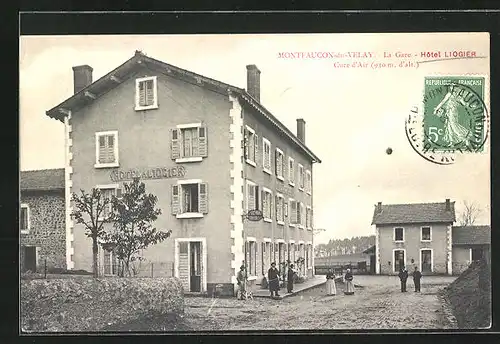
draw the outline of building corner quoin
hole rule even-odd
[[[66,243],[66,269],[71,270],[74,268],[74,262],[72,258],[74,253],[73,242],[74,238],[73,233],[73,222],[71,217],[72,207],[71,203],[72,187],[72,178],[73,170],[71,165],[72,157],[72,136],[71,111],[64,117],[65,137],[65,227],[66,231],[65,235]]]
[[[229,143],[230,145],[230,171],[231,183],[230,187],[231,227],[231,255],[232,253],[231,269],[232,273],[231,278],[231,282],[236,287],[236,275],[240,265],[244,259],[243,244],[243,220],[242,216],[243,210],[243,164],[242,160],[243,154],[243,146],[242,148],[243,136],[242,129],[243,127],[242,108],[238,98],[229,93],[229,100],[232,105],[229,114],[231,121],[229,129],[231,138]]]

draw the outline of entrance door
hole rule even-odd
[[[421,250],[421,272],[432,272],[432,251],[430,250]]]
[[[190,242],[190,292],[201,292],[201,242]]]
[[[376,263],[376,259],[375,255],[370,255],[370,273],[373,274],[376,272],[376,266],[375,268]]]
[[[482,259],[483,257],[483,252],[482,248],[472,248],[471,251],[471,257],[472,261],[478,261]]]
[[[205,292],[206,290],[205,282],[206,277],[204,274],[204,267],[206,264],[206,257],[204,241],[203,240],[187,241],[189,240],[178,239],[176,242],[176,249],[177,253],[175,257],[176,261],[176,275],[180,280],[185,291],[194,292]]]
[[[23,247],[24,251],[24,269],[22,270],[27,271],[36,272],[36,247],[31,247],[25,246]]]
[[[394,271],[392,272],[399,272],[405,265],[405,254],[404,250],[395,250],[394,253]]]

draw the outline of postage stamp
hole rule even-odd
[[[424,92],[421,106],[412,108],[406,122],[406,133],[412,147],[419,154],[427,160],[439,164],[445,165],[454,163],[456,154],[473,153],[482,153],[488,137],[489,121],[487,106],[484,101],[485,93],[486,78],[482,76],[430,76],[424,78]]]

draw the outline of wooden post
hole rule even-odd
[[[153,279],[154,275],[154,263],[151,263],[151,276]]]
[[[47,276],[47,260],[45,257],[44,262],[44,277],[46,280]]]

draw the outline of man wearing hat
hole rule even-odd
[[[278,292],[279,288],[279,271],[276,267],[276,263],[274,261],[272,264],[271,262],[271,267],[268,271],[268,277],[269,289],[271,293],[271,297],[275,296],[279,296]]]
[[[246,282],[247,278],[245,266],[243,264],[240,268],[240,270],[237,275],[237,288],[236,295],[239,299],[243,301],[246,290]]]

